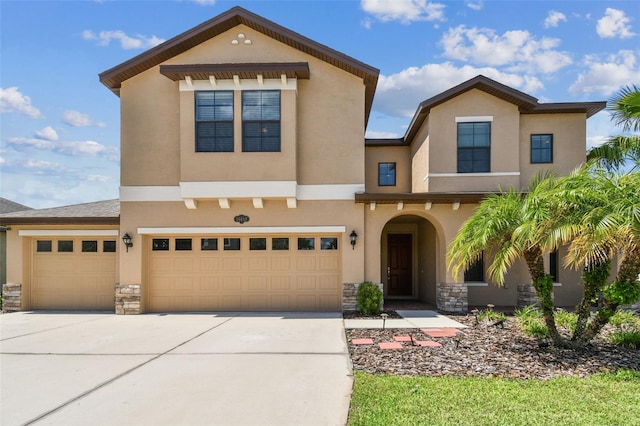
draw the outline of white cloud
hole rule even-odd
[[[625,15],[624,11],[611,8],[607,8],[603,17],[597,21],[596,32],[602,38],[629,38],[635,35],[631,30],[630,23],[631,19]]]
[[[497,34],[493,29],[483,28],[467,28],[464,24],[450,29],[443,36],[439,44],[444,48],[443,57],[469,62],[480,65],[497,66],[509,66],[508,70],[513,72],[517,71],[538,72],[546,74],[552,73],[572,63],[572,59],[567,53],[556,50],[560,43],[560,39],[544,38],[538,40],[527,31],[519,30],[508,31],[501,35]]]
[[[484,8],[484,4],[483,0],[471,1],[473,0],[465,0],[465,2],[466,6],[473,10],[478,11],[483,9]]]
[[[62,120],[65,123],[73,127],[91,127],[89,126],[105,127],[107,124],[100,122],[96,122],[91,119],[88,114],[85,114],[78,111],[72,110],[68,110],[63,113]]]
[[[19,91],[18,87],[10,87],[6,89],[0,87],[0,113],[18,113],[33,118],[42,118],[43,116],[39,109],[32,105],[30,97],[24,95]]]
[[[368,130],[366,133],[366,138],[375,139],[393,139],[401,137],[402,136],[398,134],[393,132],[382,131]]]
[[[29,170],[29,172],[38,175],[52,174],[69,173],[74,170],[59,163],[46,161],[29,159],[20,165],[23,168]]]
[[[214,5],[216,2],[216,0],[189,0],[195,3],[200,5],[207,6]]]
[[[365,12],[369,13],[382,22],[398,21],[404,24],[408,24],[415,21],[444,21],[444,4],[431,2],[424,0],[361,0],[361,7]]]
[[[640,67],[637,62],[634,52],[630,50],[621,50],[602,59],[596,55],[590,55],[586,56],[584,61],[587,71],[579,74],[577,80],[569,87],[569,93],[573,95],[578,95],[596,93],[604,96],[608,96],[612,94],[622,86],[631,84],[640,81]]]
[[[421,67],[411,67],[389,76],[380,76],[374,104],[374,109],[390,116],[397,116],[412,117],[419,103],[437,94],[474,77],[480,74],[504,84],[530,94],[542,88],[543,84],[536,77],[507,73],[491,67],[478,68],[468,65],[457,67],[449,62],[438,64],[428,64]]]
[[[105,158],[114,161],[118,161],[119,157],[119,149],[107,146],[94,141],[77,141],[69,142],[48,140],[33,138],[23,138],[15,137],[8,139],[8,145],[19,151],[26,149],[33,149],[53,152],[64,155],[77,156],[96,157]]]
[[[544,22],[544,27],[547,28],[558,27],[560,21],[568,22],[566,16],[562,13],[554,10],[550,10],[548,15]]]
[[[58,135],[56,131],[51,126],[47,126],[41,130],[35,132],[35,136],[39,139],[42,139],[50,141],[57,141],[58,139]]]
[[[159,38],[154,35],[150,37],[138,34],[134,37],[128,35],[121,30],[103,31],[97,34],[90,30],[84,30],[81,36],[86,40],[96,40],[100,46],[108,46],[112,40],[116,40],[120,42],[121,47],[126,50],[131,49],[144,49],[154,47],[166,40]]]

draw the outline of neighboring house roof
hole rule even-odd
[[[2,225],[19,224],[119,224],[120,207],[120,203],[118,199],[58,207],[43,209],[34,209],[3,214],[0,214],[0,222]]]
[[[32,209],[32,208],[4,198],[0,197],[0,214],[28,210]]]
[[[235,7],[135,57],[100,74],[100,81],[118,96],[122,82],[136,75],[162,63],[238,25],[242,24],[278,41],[328,63],[363,79],[365,87],[365,124],[368,120],[379,74],[379,70],[312,40],[239,7]]]
[[[409,145],[430,113],[431,109],[472,89],[477,89],[516,105],[522,114],[576,113],[586,113],[588,118],[605,108],[606,101],[566,103],[550,103],[540,104],[536,98],[481,75],[475,77],[420,103],[404,137],[400,139],[391,139],[386,142],[380,139],[366,139],[367,146]]]

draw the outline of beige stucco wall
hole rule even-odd
[[[437,177],[430,174],[447,173],[457,173],[457,132],[456,117],[479,116],[492,116],[491,131],[491,173],[509,173],[518,172],[520,159],[519,150],[519,112],[517,106],[476,89],[473,89],[431,109],[429,120],[429,179],[428,187],[430,192],[487,191],[492,191],[498,186],[516,186],[519,182],[518,176],[502,176],[472,177],[461,175],[454,177]]]
[[[520,139],[520,184],[522,188],[527,188],[532,177],[542,170],[550,170],[558,175],[567,175],[586,160],[586,113],[574,113],[572,114],[521,114]],[[553,134],[553,164],[531,164],[530,145],[530,138],[532,134]]]
[[[429,121],[429,117],[427,117],[418,132],[411,146],[412,185],[412,192],[429,192],[429,180],[424,178],[429,174],[430,148]]]
[[[240,25],[165,62],[172,65],[181,64],[279,62],[309,62],[311,79],[297,81],[297,91],[282,90],[281,110],[282,153],[243,153],[241,147],[241,106],[240,89],[235,92],[235,153],[195,153],[195,133],[193,92],[179,92],[178,84],[159,73],[159,67],[154,67],[124,82],[121,91],[122,119],[122,170],[121,185],[176,185],[181,181],[237,181],[296,180],[300,184],[364,183],[364,85],[361,79],[320,60],[265,36],[247,27]],[[230,45],[239,32],[252,41],[251,45]]]
[[[367,147],[365,153],[366,158],[365,173],[365,191],[373,193],[407,193],[411,191],[411,164],[409,156],[410,150],[409,146],[394,147],[389,146],[385,147]],[[396,162],[396,186],[378,186],[378,163]]]

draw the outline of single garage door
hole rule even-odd
[[[147,239],[149,260],[149,309],[153,312],[192,311],[332,311],[339,310],[341,305],[341,253],[338,235],[288,235],[266,236],[262,235],[220,236],[205,236],[152,236]]]
[[[115,238],[69,238],[63,237],[50,239],[40,238],[34,239],[33,271],[31,291],[32,309],[96,310],[113,310],[116,278],[116,242]]]

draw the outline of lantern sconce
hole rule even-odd
[[[128,233],[124,233],[126,234],[122,237],[122,240],[124,244],[126,246],[126,250],[128,253],[128,248],[133,247],[132,238]]]
[[[356,241],[356,240],[358,236],[354,229],[352,231],[349,236],[350,237],[350,241],[353,250],[355,249]]]

